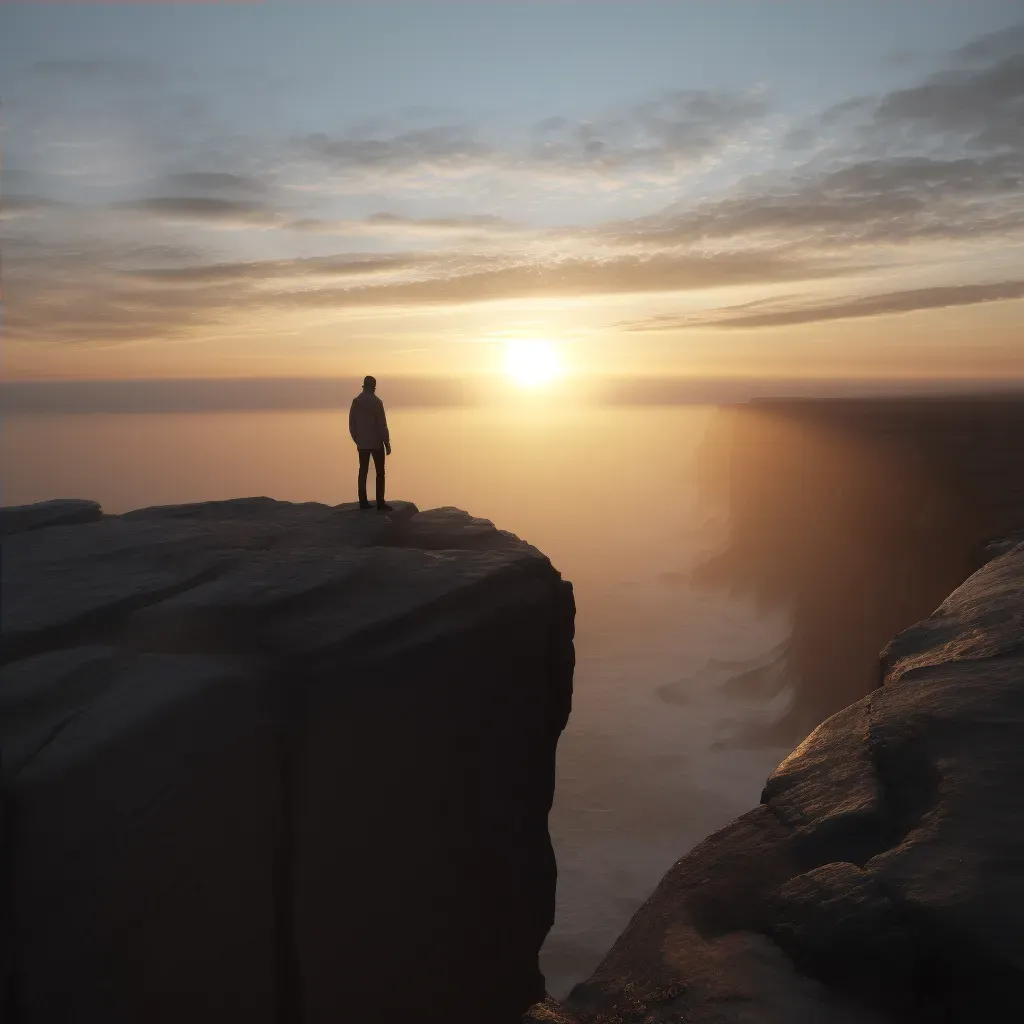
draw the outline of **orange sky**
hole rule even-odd
[[[544,341],[570,375],[1024,377],[1024,130],[1020,123],[1024,27],[1001,0],[972,5],[907,5],[870,19],[841,4],[801,11],[737,2],[762,45],[739,35],[719,4],[586,9],[571,6],[544,15],[524,4],[490,12],[464,6],[404,13],[408,47],[385,18],[341,6],[210,11],[206,5],[109,10],[88,4],[48,11],[4,5],[0,81],[5,100],[2,242],[4,261],[4,373],[10,379],[301,376],[458,376],[499,372],[510,342]],[[829,68],[792,59],[811,48]],[[522,54],[531,39],[531,76],[523,78]]]

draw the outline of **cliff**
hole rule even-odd
[[[3,546],[3,665],[0,674],[4,893],[2,941],[4,1019],[14,1024],[180,1022],[501,1022],[515,1020],[544,993],[536,956],[553,917],[555,870],[546,821],[553,793],[555,744],[569,713],[573,666],[571,589],[536,548],[456,509],[426,511],[398,502],[393,515],[253,498],[105,514],[91,501],[59,501],[0,511]]]
[[[785,609],[792,625],[774,678],[785,681],[790,697],[787,712],[770,724],[751,724],[745,737],[785,748],[793,746],[826,718],[867,694],[877,681],[878,653],[896,633],[930,614],[980,563],[975,559],[986,539],[1005,535],[1024,522],[1024,397],[1007,395],[756,401],[744,406],[715,410],[698,453],[699,478],[707,499],[727,509],[727,538],[723,547],[696,570],[696,578],[709,589],[734,593],[770,609]]]
[[[988,560],[927,619],[898,635],[883,652],[879,688],[820,724],[770,775],[759,806],[705,840],[673,866],[590,979],[573,990],[564,1007],[550,1001],[533,1009],[527,1020],[582,1024],[654,1024],[658,1022],[783,1024],[865,1022],[967,1022],[1021,1018],[1024,1013],[1024,818],[1020,811],[1024,779],[1024,535],[989,547]]]

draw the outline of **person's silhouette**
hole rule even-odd
[[[366,489],[369,461],[373,459],[376,478],[376,506],[379,511],[392,511],[392,507],[385,503],[385,456],[391,456],[390,437],[383,403],[375,393],[376,379],[372,376],[365,376],[362,392],[353,399],[350,410],[349,424],[350,434],[358,450],[359,463],[358,482],[359,509],[369,509],[373,507],[368,500]]]

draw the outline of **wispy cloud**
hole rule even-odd
[[[225,227],[267,227],[280,226],[284,221],[283,215],[264,204],[251,201],[202,196],[163,196],[111,204],[113,209],[154,217],[175,222],[194,222]]]
[[[36,214],[51,210],[60,205],[56,201],[39,195],[15,193],[4,193],[0,198],[0,219],[12,219],[16,217]]]
[[[697,161],[717,152],[769,112],[770,107],[765,94],[758,90],[745,93],[697,90],[677,90],[662,93],[628,107],[616,116],[588,121],[575,121],[556,116],[547,118],[533,127],[534,142],[527,159],[539,165],[596,172],[651,168],[668,169],[681,163]]]
[[[383,239],[410,238],[476,237],[522,230],[521,226],[497,216],[468,214],[461,216],[416,218],[381,211],[359,219],[336,219],[300,216],[267,202],[214,196],[185,196],[160,196],[115,203],[110,206],[112,210],[172,223],[185,223],[218,228],[253,229],[277,228],[301,233],[353,237],[371,237]],[[14,197],[17,210],[43,209],[48,202],[40,197]]]
[[[661,214],[601,229],[601,233],[620,244],[651,246],[691,245],[709,240],[768,238],[777,242],[798,240],[819,247],[860,244],[905,243],[924,238],[980,238],[1017,233],[1024,227],[1024,152],[1009,151],[985,156],[948,159],[919,156],[900,156],[851,162],[837,168],[807,170],[781,185],[759,189],[750,184],[745,194],[708,202],[687,210],[670,209]]]
[[[7,283],[9,313],[4,327],[8,340],[79,344],[107,344],[178,336],[185,332],[266,311],[284,315],[316,310],[398,310],[420,307],[454,307],[497,301],[681,292],[734,285],[821,279],[843,273],[845,268],[822,261],[803,261],[771,254],[666,255],[657,257],[539,259],[516,262],[500,255],[466,255],[446,258],[437,254],[371,255],[162,267],[138,270],[111,270],[116,254],[93,251],[50,260],[45,273],[14,273]]]
[[[570,298],[583,296],[677,292],[753,283],[761,284],[832,277],[846,272],[845,268],[823,262],[803,261],[772,255],[718,253],[714,256],[666,255],[649,258],[628,256],[602,259],[573,258],[475,270],[469,260],[449,274],[436,274],[429,279],[344,289],[317,288],[289,295],[290,301],[311,306],[353,307],[378,306],[458,305],[513,299]]]
[[[477,237],[495,234],[500,235],[523,229],[521,225],[493,215],[467,215],[455,217],[415,218],[380,211],[360,220],[333,220],[321,218],[303,218],[287,220],[283,226],[290,230],[310,233],[353,237],[402,238],[414,237],[433,238],[449,236],[460,237]]]
[[[669,171],[707,158],[733,143],[767,115],[771,107],[763,90],[740,91],[672,90],[658,93],[586,121],[553,114],[532,124],[525,145],[516,146],[488,139],[480,125],[469,120],[401,127],[383,122],[337,134],[313,133],[296,140],[299,155],[318,160],[336,173],[360,175],[367,173],[404,177],[426,174],[461,177],[494,174],[514,174],[519,177],[555,175],[558,179],[588,178],[648,170]]]
[[[400,254],[377,255],[350,254],[340,256],[209,264],[126,271],[125,277],[132,280],[169,285],[196,285],[231,282],[248,283],[270,280],[287,280],[305,282],[312,278],[333,279],[356,277],[406,270],[436,263],[435,257]]]
[[[925,310],[1020,299],[1024,298],[1024,280],[1006,280],[991,283],[911,289],[843,299],[827,303],[793,304],[790,299],[786,307],[751,312],[749,304],[718,309],[706,314],[665,315],[619,324],[620,329],[634,332],[675,331],[698,327],[745,329],[787,326],[838,320],[908,313]],[[777,305],[788,300],[770,300]]]
[[[1016,52],[980,69],[946,71],[933,76],[920,86],[891,93],[883,99],[875,111],[874,126],[886,133],[893,128],[931,136],[941,134],[954,136],[970,147],[985,150],[1007,147],[1020,147],[1024,142],[1024,53]]]
[[[831,146],[785,174],[774,172],[747,180],[734,194],[683,208],[677,204],[656,215],[602,229],[618,243],[650,247],[688,245],[710,240],[776,240],[820,249],[856,245],[903,244],[924,240],[966,240],[1018,235],[1024,228],[1024,32],[1024,28],[977,41],[953,55],[963,66],[931,75],[920,85],[874,99],[859,97],[830,108],[783,138],[783,148],[801,148],[822,132],[831,134]],[[1010,44],[1020,49],[1007,55]]]
[[[951,56],[953,64],[959,66],[975,62],[988,63],[1024,53],[1024,22],[1022,22],[979,37],[956,49]]]
[[[254,193],[263,194],[269,189],[267,183],[259,178],[252,175],[239,174],[220,171],[195,170],[167,174],[165,180],[169,191],[175,194],[179,192],[194,191],[205,193],[223,194]]]
[[[499,152],[479,138],[476,128],[469,123],[432,125],[407,129],[390,134],[370,135],[359,132],[333,136],[325,133],[313,133],[298,140],[298,153],[321,160],[336,171],[352,171],[381,173],[396,172],[420,172],[449,173],[484,167],[500,157]]]

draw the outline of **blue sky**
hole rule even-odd
[[[394,372],[446,372],[453,362],[485,370],[502,338],[540,334],[572,349],[574,362],[589,371],[701,372],[734,365],[766,372],[814,360],[837,373],[922,365],[922,338],[933,337],[923,362],[934,372],[1012,372],[1020,355],[1024,149],[1024,20],[1017,2],[760,2],[578,3],[4,4],[0,12],[7,365],[16,376],[343,372],[373,356]],[[956,356],[952,336],[969,330],[975,347]],[[888,347],[863,332],[883,327],[894,339]]]

